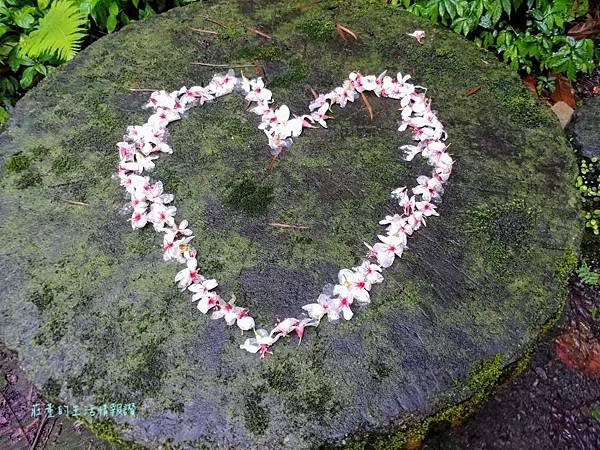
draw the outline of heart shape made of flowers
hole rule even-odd
[[[443,193],[443,187],[452,172],[453,160],[447,151],[446,133],[425,95],[425,88],[408,82],[410,76],[398,73],[395,78],[383,73],[377,76],[352,72],[342,85],[326,94],[315,94],[308,113],[300,116],[292,115],[286,105],[271,107],[272,94],[260,77],[250,80],[231,71],[224,74],[216,74],[206,86],[195,86],[168,93],[164,91],[153,92],[147,105],[153,112],[144,125],[129,126],[122,142],[117,143],[120,159],[116,176],[130,197],[131,223],[133,230],[151,223],[156,231],[163,234],[163,257],[165,261],[174,260],[186,266],[174,277],[181,291],[189,290],[200,311],[205,314],[211,312],[212,319],[223,319],[227,325],[236,325],[243,331],[254,330],[254,337],[246,339],[240,348],[264,356],[279,339],[295,333],[301,341],[307,327],[317,327],[325,315],[330,322],[354,317],[353,304],[366,305],[371,301],[370,293],[372,286],[384,281],[382,270],[391,266],[407,247],[407,238],[426,223],[426,218],[438,215],[435,203]],[[256,322],[247,309],[235,303],[235,295],[227,302],[214,290],[218,285],[217,280],[206,278],[198,268],[197,253],[190,243],[194,237],[187,220],[175,221],[176,208],[170,205],[174,195],[164,192],[163,182],[142,175],[154,168],[160,153],[169,154],[173,151],[166,141],[166,129],[169,123],[181,119],[187,110],[235,91],[239,91],[251,105],[250,111],[262,117],[258,128],[264,131],[273,157],[290,148],[294,138],[299,136],[305,128],[313,128],[317,125],[327,128],[328,113],[335,104],[342,108],[369,91],[380,97],[399,100],[401,115],[399,131],[410,129],[416,145],[401,145],[407,162],[420,153],[434,169],[430,176],[422,175],[417,178],[417,185],[410,190],[404,186],[391,190],[391,196],[398,202],[399,212],[385,217],[379,223],[387,226],[385,235],[378,235],[379,242],[372,245],[365,243],[369,251],[357,267],[340,269],[337,284],[326,284],[315,302],[303,306],[303,316],[282,319],[269,331],[263,328],[256,329]]]

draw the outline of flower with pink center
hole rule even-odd
[[[299,320],[295,318],[286,318],[278,323],[271,331],[270,334],[272,336],[277,334],[281,334],[282,336],[286,336],[290,333],[295,330],[296,326],[299,324]]]
[[[426,176],[422,175],[417,178],[418,186],[412,189],[413,193],[416,195],[421,195],[423,200],[430,201],[434,198],[439,198],[443,191],[440,181],[435,178],[430,178]]]
[[[370,303],[370,296],[368,291],[371,289],[371,283],[365,279],[362,273],[353,271],[349,269],[341,269],[338,274],[338,284],[334,286],[334,295],[338,295],[340,297],[349,297],[356,300],[362,304],[366,304]]]
[[[197,301],[210,294],[212,289],[213,289],[218,285],[217,280],[213,279],[202,279],[201,281],[191,284],[188,288],[189,291],[194,292],[192,299],[193,301]]]
[[[209,293],[201,298],[197,305],[198,310],[202,312],[203,314],[207,314],[209,310],[210,310],[220,305],[222,301],[221,297],[217,294],[213,292],[209,292]]]
[[[249,82],[249,93],[245,96],[245,100],[252,102],[265,102],[271,100],[272,92],[268,89],[264,87],[264,83],[261,77],[257,77],[259,78],[254,79]]]
[[[207,87],[208,92],[217,97],[223,96],[232,92],[236,85],[238,80],[233,70],[230,69],[226,74],[222,75],[217,75],[213,77],[213,78]]]
[[[356,92],[349,83],[347,79],[343,87],[339,87],[335,88],[335,92],[337,95],[337,103],[343,108],[346,106],[347,102],[354,102],[356,96]]]
[[[388,235],[391,235],[400,237],[404,236],[405,240],[406,236],[412,233],[412,229],[408,226],[406,218],[399,215],[400,214],[395,214],[392,216],[386,216],[386,218],[380,221],[379,224],[384,225],[388,225],[386,230]]]
[[[145,106],[149,108],[162,108],[173,109],[175,104],[175,100],[174,96],[170,94],[163,90],[159,91],[156,91],[151,94],[150,100]]]
[[[232,295],[230,301],[219,305],[219,309],[215,311],[211,314],[211,319],[215,320],[223,318],[228,325],[233,325],[238,319],[238,314],[244,309],[234,305],[236,300],[235,295]]]
[[[374,284],[382,283],[385,279],[381,273],[382,269],[383,268],[379,265],[374,264],[367,260],[364,260],[361,265],[353,268],[353,270],[362,274],[362,275],[369,283]]]
[[[393,263],[396,256],[401,257],[403,252],[406,247],[406,237],[390,236],[381,236],[377,236],[381,242],[373,245],[372,250],[379,264],[384,268],[390,267]]]
[[[189,258],[186,262],[186,268],[178,272],[175,278],[175,282],[178,282],[178,287],[182,290],[184,290],[193,283],[197,283],[203,280],[204,278],[197,269],[197,262],[196,258]]]
[[[142,228],[147,224],[148,220],[148,216],[145,210],[139,209],[137,209],[133,211],[130,221],[133,229],[140,228]]]
[[[330,106],[328,103],[324,103],[318,110],[312,112],[310,116],[311,119],[316,122],[320,124],[322,127],[327,128],[327,125],[326,120],[330,118],[325,114],[330,110]]]
[[[189,243],[193,238],[193,236],[188,236],[178,240],[178,234],[171,230],[167,230],[163,238],[163,244],[162,248],[163,256],[163,260],[168,261],[174,259],[181,263],[186,263],[185,253],[189,250]]]
[[[318,322],[311,318],[305,318],[301,320],[300,320],[296,326],[294,330],[299,339],[299,343],[301,342],[304,334],[305,327],[310,326],[317,326]]]
[[[415,38],[420,44],[425,38],[425,32],[422,30],[417,30],[412,33],[407,33],[407,35],[412,37]]]
[[[180,114],[171,109],[163,108],[158,108],[156,112],[149,118],[147,123],[155,127],[160,127],[158,128],[166,127],[168,124],[181,118]]]
[[[342,315],[345,320],[351,320],[354,314],[350,307],[353,302],[353,298],[347,290],[340,294],[337,298],[333,298],[336,302],[336,309],[341,312]]]
[[[251,353],[255,353],[259,352],[263,359],[267,353],[271,353],[270,348],[279,338],[282,335],[271,336],[267,330],[263,329],[255,330],[255,337],[247,339],[244,343],[239,347]]]
[[[160,203],[153,203],[150,207],[150,212],[148,215],[148,219],[153,225],[156,231],[160,231],[167,225],[172,226],[174,223],[174,216],[176,212],[176,207],[172,206],[167,207]]]
[[[309,317],[315,320],[320,321],[323,316],[329,313],[331,299],[328,295],[324,294],[320,294],[318,298],[316,303],[308,304],[303,306],[302,309],[308,313]]]
[[[439,216],[439,214],[436,210],[436,206],[435,205],[431,203],[426,201],[421,201],[423,202],[417,202],[416,205],[417,210],[421,212],[424,216],[428,217],[433,215],[435,216]]]

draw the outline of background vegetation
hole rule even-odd
[[[0,0],[0,125],[6,120],[14,101],[29,88],[61,64],[73,58],[83,45],[87,45],[104,34],[113,32],[130,21],[144,18],[175,6],[181,6],[195,0]]]

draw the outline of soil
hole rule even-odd
[[[42,405],[40,417],[32,417],[32,407],[36,404],[44,405],[44,401],[39,391],[26,379],[18,365],[17,355],[0,343],[0,450],[19,450],[23,449],[38,450],[44,449],[67,450],[111,450],[117,447],[102,441],[98,440],[90,431],[78,422],[70,418],[58,416],[47,418]]]
[[[592,412],[600,413],[600,383],[597,354],[588,350],[596,347],[600,320],[596,313],[600,307],[600,286],[586,286],[577,281],[572,284],[565,314],[559,326],[547,334],[534,353],[527,367],[522,373],[500,388],[484,407],[463,425],[451,430],[433,430],[426,440],[423,448],[428,450],[475,449],[570,449],[595,450],[600,448],[600,422],[592,416]],[[591,330],[589,334],[575,333],[579,328]]]

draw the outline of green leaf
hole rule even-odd
[[[117,17],[113,15],[110,15],[107,19],[106,24],[107,30],[110,34],[111,33],[116,30],[117,24]]]
[[[32,84],[33,78],[36,73],[36,71],[34,67],[29,67],[24,70],[20,80],[20,84],[22,88],[26,88],[28,87]]]
[[[511,0],[501,0],[502,7],[506,14],[510,17],[512,8]]]
[[[45,65],[40,63],[38,63],[33,66],[33,67],[37,73],[38,73],[45,76],[47,75],[47,70]]]
[[[3,24],[0,23],[0,37],[2,36],[10,30],[10,29],[7,25]]]
[[[590,415],[599,422],[600,422],[600,408],[594,408],[590,409]]]
[[[486,29],[491,29],[493,28],[491,19],[489,15],[487,13],[481,17],[479,21],[479,26],[480,26]]]
[[[9,115],[5,108],[4,107],[0,107],[0,124],[4,124],[5,123],[9,116]]]
[[[50,2],[50,0],[37,0],[37,4],[39,9],[41,10],[45,10],[49,4]]]
[[[81,40],[85,35],[85,27],[88,20],[70,0],[58,0],[53,2],[50,8],[40,20],[35,30],[25,37],[20,44],[21,54],[35,58],[50,55],[55,57],[60,61],[66,61],[72,59],[79,49]]]
[[[491,7],[489,10],[490,18],[493,25],[495,25],[500,19],[502,12],[502,6],[500,0],[496,0],[490,5]]]
[[[24,29],[29,29],[35,22],[35,18],[28,12],[23,9],[22,10],[18,10],[13,13],[13,19],[16,25]]]
[[[117,2],[112,2],[109,7],[109,10],[110,16],[117,16],[119,12],[119,6]]]
[[[8,55],[8,65],[12,71],[13,72],[17,72],[21,64],[22,60],[22,59],[19,55],[19,53],[17,47],[14,47],[10,52]]]
[[[139,6],[139,1],[141,0],[132,0],[133,5],[137,10]],[[406,5],[407,2],[405,2],[405,7],[405,8],[409,7]]]

